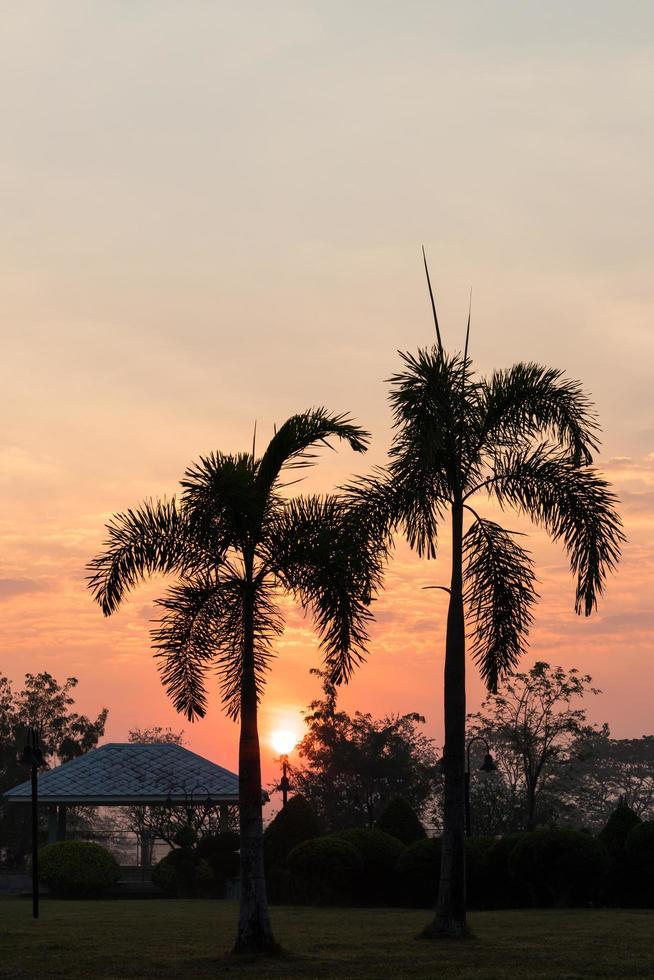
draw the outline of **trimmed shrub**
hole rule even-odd
[[[191,848],[197,843],[197,833],[190,825],[184,825],[178,829],[174,837],[174,843],[181,848]]]
[[[350,842],[358,851],[362,860],[363,874],[357,881],[355,894],[361,901],[376,904],[386,904],[396,902],[398,898],[396,866],[399,858],[407,848],[401,841],[378,829],[353,828],[335,833],[333,837]]]
[[[637,904],[654,905],[654,821],[646,821],[634,826],[627,836],[625,847],[626,858],[630,873],[631,891],[630,898],[632,902]]]
[[[467,901],[471,908],[484,909],[495,907],[496,898],[495,891],[495,880],[491,872],[490,863],[490,854],[496,842],[495,838],[490,836],[467,837],[465,842],[466,864],[466,881]]]
[[[176,871],[174,862],[170,860],[171,854],[176,852],[171,852],[161,859],[153,867],[151,871],[151,880],[156,887],[166,894],[172,896],[177,896],[177,884]]]
[[[361,875],[363,870],[363,863],[359,852],[351,842],[333,837],[319,837],[299,844],[289,854],[287,860],[288,868],[301,885],[306,894],[307,900],[321,904],[338,904],[346,902],[351,899],[357,877]]]
[[[39,850],[39,878],[55,894],[63,897],[80,898],[96,897],[102,895],[118,880],[120,873],[119,865],[113,855],[107,850],[96,843],[79,841],[62,841],[46,845]]]
[[[515,845],[509,859],[509,870],[515,880],[527,890],[532,904],[538,906],[562,906],[587,904],[595,900],[598,896],[609,866],[608,854],[603,844],[588,834],[571,830],[544,828],[529,834]]]
[[[441,838],[434,838],[425,838],[414,843],[400,856],[396,867],[399,885],[399,897],[402,903],[414,907],[431,907],[436,901],[440,873],[441,851]]]
[[[642,822],[640,818],[629,806],[621,802],[611,814],[604,828],[600,831],[598,838],[604,843],[610,855],[617,853],[623,856],[626,840],[631,830]]]
[[[634,868],[627,857],[626,844],[630,832],[641,824],[641,819],[625,804],[621,802],[612,813],[598,837],[605,845],[609,854],[610,866],[606,881],[605,899],[611,904],[621,906],[638,902],[638,868]]]
[[[495,840],[487,855],[487,864],[489,877],[492,884],[492,908],[514,908],[528,905],[530,901],[529,894],[524,885],[517,881],[510,872],[509,866],[511,854],[518,843],[530,835],[526,832],[514,832]]]
[[[266,870],[285,867],[288,855],[299,843],[319,837],[321,832],[318,819],[310,803],[301,794],[290,798],[284,808],[278,812],[264,832],[264,853]]]
[[[376,821],[376,828],[396,838],[405,844],[410,845],[419,840],[426,838],[426,832],[416,813],[407,801],[400,797],[396,797],[389,802]]]
[[[206,861],[212,870],[219,892],[224,894],[225,881],[229,878],[234,878],[238,876],[240,868],[240,860],[239,853],[240,843],[238,834],[231,832],[226,832],[215,835],[208,835],[200,839],[195,849],[196,856],[201,861]]]

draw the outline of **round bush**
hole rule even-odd
[[[348,841],[332,837],[322,837],[300,843],[288,855],[287,863],[290,871],[302,884],[306,891],[309,900],[321,903],[342,902],[351,898],[357,877],[362,874],[363,862],[357,849]]]
[[[279,811],[264,832],[264,845],[265,865],[267,870],[285,867],[288,855],[297,845],[305,841],[319,837],[320,831],[318,819],[310,803],[300,794],[289,799],[285,807]]]
[[[214,835],[208,835],[200,839],[195,850],[197,857],[201,860],[207,861],[216,877],[229,878],[234,878],[238,876],[240,865],[239,851],[240,843],[238,834],[231,832],[227,832]]]
[[[184,825],[178,829],[174,837],[174,841],[177,846],[181,848],[192,848],[195,844],[197,840],[197,835],[195,830],[189,825]]]
[[[654,904],[654,821],[645,821],[632,828],[627,837],[625,845],[626,858],[630,873],[631,892],[630,901],[634,903],[650,905]]]
[[[106,892],[119,878],[120,868],[114,856],[107,850],[96,843],[77,841],[62,841],[47,845],[39,850],[39,878],[54,894],[66,897],[96,897]]]
[[[396,838],[408,846],[426,837],[426,832],[416,813],[407,801],[400,797],[396,797],[389,802],[376,821],[376,828]]]
[[[171,852],[165,856],[151,869],[151,881],[162,891],[166,894],[173,896],[177,895],[177,888],[176,871],[174,862],[170,860],[171,854],[176,852]]]
[[[361,900],[375,904],[398,902],[396,866],[399,858],[407,848],[401,841],[378,829],[355,828],[338,832],[332,836],[350,842],[358,851],[362,861],[363,873],[356,883],[356,893]]]
[[[399,883],[399,896],[403,904],[415,907],[428,907],[436,902],[440,872],[441,850],[441,838],[424,838],[415,842],[398,858],[397,871]]]
[[[534,905],[543,906],[561,906],[585,904],[596,900],[608,869],[608,854],[603,844],[588,834],[571,830],[555,829],[540,829],[528,835],[516,844],[509,858],[509,870],[517,882],[525,887]]]

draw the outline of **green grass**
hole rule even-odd
[[[273,908],[274,931],[287,954],[258,963],[227,956],[234,934],[237,910],[233,903],[200,901],[147,901],[131,900],[86,902],[42,901],[41,919],[33,922],[29,900],[5,899],[0,901],[0,978],[13,980],[71,978],[78,980],[142,978],[274,978],[346,978],[350,980],[392,978],[487,978],[492,980],[534,978],[567,979],[593,977],[630,978],[654,976],[654,911],[614,910],[528,910],[472,913],[469,920],[476,937],[464,943],[448,941],[435,944],[414,938],[429,919],[426,911],[390,909]]]

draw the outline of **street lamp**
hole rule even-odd
[[[295,736],[289,731],[279,731],[272,734],[271,740],[273,747],[279,754],[282,767],[282,776],[279,784],[282,794],[283,808],[285,808],[288,800],[288,792],[290,788],[290,781],[288,775],[288,754],[292,751],[295,746],[296,742]]]
[[[27,733],[27,737],[20,761],[24,765],[31,767],[31,813],[32,835],[32,884],[33,918],[39,918],[38,854],[38,796],[37,773],[38,768],[43,765],[44,759],[43,752],[41,748],[38,730],[34,727],[29,727]]]
[[[476,742],[483,742],[486,752],[482,765],[479,767],[479,771],[488,772],[495,771],[497,766],[492,757],[487,740],[483,736],[476,735],[467,743],[466,754],[465,787],[465,831],[466,837],[471,837],[470,792],[470,750],[472,745]]]

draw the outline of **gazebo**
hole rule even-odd
[[[38,778],[38,803],[49,806],[48,841],[64,840],[66,836],[66,807],[73,806],[196,806],[203,803],[218,806],[222,823],[226,826],[229,807],[238,804],[239,781],[236,774],[177,744],[141,743],[108,743],[77,758],[41,774]],[[4,798],[7,804],[27,804],[31,798],[31,783],[29,779],[6,792]]]

